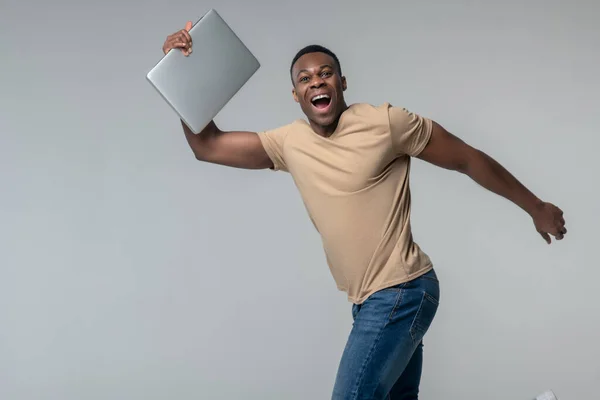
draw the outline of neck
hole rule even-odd
[[[348,109],[348,107],[345,102],[344,102],[340,111],[335,119],[332,124],[326,125],[321,125],[311,120],[309,121],[311,126],[315,133],[321,136],[328,137],[334,133],[337,128],[342,113]]]

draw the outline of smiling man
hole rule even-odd
[[[292,96],[307,117],[265,132],[223,131],[212,122],[199,134],[194,134],[182,123],[187,140],[198,160],[239,168],[281,170],[291,174],[303,200],[310,218],[321,237],[327,262],[338,289],[345,292],[351,304],[354,323],[341,359],[333,390],[332,399],[417,399],[422,368],[422,340],[432,323],[438,307],[440,296],[439,282],[430,258],[413,239],[410,221],[411,204],[409,178],[412,159],[418,158],[438,166],[465,174],[483,187],[513,202],[532,218],[533,227],[550,244],[550,234],[560,241],[566,233],[562,211],[552,204],[538,199],[504,168],[486,154],[470,146],[448,132],[439,124],[404,108],[385,103],[376,106],[362,103],[347,105],[344,98],[347,83],[336,55],[324,47],[313,45],[300,50],[291,62]],[[192,49],[188,23],[186,28],[169,36],[163,47],[165,53],[176,47],[188,55]]]

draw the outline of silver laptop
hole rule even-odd
[[[170,50],[147,74],[147,79],[178,115],[183,122],[196,134],[203,130],[260,67],[260,63],[228,25],[215,10],[211,9],[193,25],[189,33],[192,39],[193,51],[187,58],[179,49]]]

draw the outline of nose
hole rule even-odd
[[[321,76],[317,75],[311,82],[311,88],[319,88],[324,85],[325,82]]]

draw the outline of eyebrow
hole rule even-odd
[[[325,68],[329,68],[333,69],[333,66],[329,64],[323,64],[319,66],[319,70],[321,70]],[[301,73],[305,72],[309,72],[308,69],[301,69],[296,75],[296,79]]]

